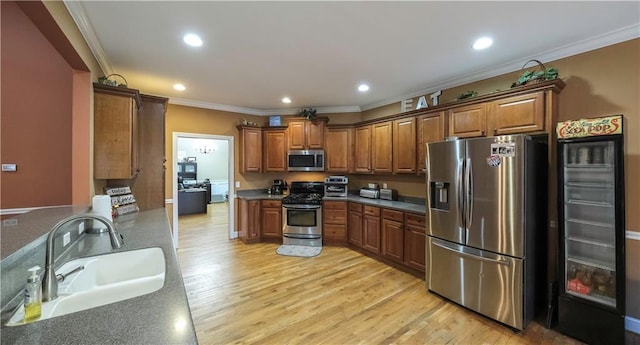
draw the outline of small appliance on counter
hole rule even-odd
[[[389,189],[380,189],[380,199],[396,201],[398,199],[397,190]]]
[[[287,190],[287,185],[285,181],[279,179],[275,179],[271,188],[271,193],[275,195],[280,195],[284,194],[285,190]]]
[[[324,196],[331,197],[346,197],[348,192],[348,178],[345,176],[330,176],[325,178],[324,185]]]
[[[361,188],[360,191],[359,196],[362,197],[374,199],[376,199],[380,198],[380,190],[376,188]]]

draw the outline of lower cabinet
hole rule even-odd
[[[328,243],[335,243],[342,244],[347,242],[347,233],[346,229],[347,221],[347,203],[344,201],[323,201],[323,240]]]
[[[362,225],[363,237],[363,248],[373,253],[378,254],[380,253],[380,230],[381,226],[380,217],[380,208],[372,206],[364,205],[363,208],[363,221]]]
[[[261,237],[265,239],[271,238],[281,240],[282,238],[282,229],[283,225],[282,220],[282,205],[280,200],[261,200]]]
[[[405,213],[405,231],[404,264],[420,271],[425,272],[426,266],[426,224],[424,215],[409,213]]]
[[[246,243],[252,243],[260,241],[260,200],[251,200],[239,199],[238,206],[239,222],[238,231],[240,240]]]
[[[404,263],[404,214],[403,212],[389,209],[382,209],[382,226],[381,230],[382,234],[382,256],[399,263]]]
[[[362,208],[362,204],[352,202],[348,202],[348,242],[353,245],[357,247],[362,248],[363,244],[363,223]]]

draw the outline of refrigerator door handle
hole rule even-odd
[[[464,159],[459,159],[458,162],[456,182],[458,192],[457,194],[458,214],[459,216],[460,226],[464,226],[465,217],[464,214],[464,199],[465,201],[464,194],[463,183],[464,167]]]
[[[465,168],[465,185],[466,195],[465,202],[466,200],[465,213],[466,214],[465,225],[467,232],[470,228],[472,223],[473,207],[473,182],[472,178],[473,174],[472,167],[472,163],[470,158],[467,158]]]
[[[500,259],[501,258],[496,259],[488,258],[467,253],[448,246],[437,241],[432,241],[433,245],[438,247],[455,253],[461,256],[467,257],[474,260],[488,262],[508,266],[511,264],[508,260]]]

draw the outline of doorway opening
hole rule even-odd
[[[235,212],[233,199],[234,173],[234,138],[230,136],[191,133],[173,132],[173,150],[172,155],[174,164],[172,177],[173,205],[173,239],[175,248],[179,248],[179,224],[178,219],[181,213],[189,214],[202,212],[203,206],[205,214],[209,203],[224,203],[228,208],[228,235],[229,239],[237,238],[238,234],[235,230]],[[181,208],[180,202],[181,198],[183,204]]]

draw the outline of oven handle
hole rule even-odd
[[[291,209],[299,209],[308,210],[315,209],[319,209],[323,206],[319,205],[315,205],[295,204],[284,204],[282,205],[284,208]]]

